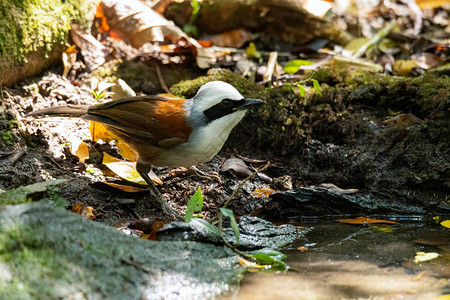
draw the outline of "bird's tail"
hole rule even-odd
[[[88,113],[88,109],[89,105],[65,105],[61,106],[57,106],[39,110],[29,113],[25,116],[37,116],[41,115],[58,116],[58,115],[65,116],[80,117]]]

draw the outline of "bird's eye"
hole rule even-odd
[[[228,99],[223,99],[221,103],[223,107],[231,107],[232,105],[232,100]]]

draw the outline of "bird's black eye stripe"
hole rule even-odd
[[[238,100],[224,99],[221,102],[215,105],[204,111],[204,113],[209,122],[219,118],[232,113],[245,103],[245,99]]]

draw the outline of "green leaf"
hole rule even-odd
[[[190,221],[190,222],[195,223],[198,225],[199,225],[204,228],[209,232],[217,236],[220,236],[218,228],[206,221],[202,219],[196,218],[195,218]]]
[[[199,187],[195,194],[191,197],[187,204],[187,207],[185,215],[185,222],[189,222],[192,220],[194,212],[199,211],[203,208],[203,198],[200,187]]]
[[[305,89],[300,83],[298,86],[300,95],[304,98],[306,97],[305,90]]]
[[[319,95],[322,96],[322,94],[319,82],[315,79],[311,79],[311,80],[313,83],[314,88]]]
[[[254,251],[252,254],[263,254],[268,255],[278,260],[282,260],[286,258],[287,256],[281,252],[277,251],[278,250],[269,249],[265,248],[267,249],[262,249]]]
[[[255,251],[254,251],[250,256],[256,260],[258,264],[271,265],[271,269],[274,270],[279,270],[284,271],[288,269],[288,268],[287,264],[282,260],[287,257],[286,256],[286,255],[278,251],[271,249],[263,249]]]
[[[292,60],[285,64],[283,68],[286,73],[288,73],[292,74],[297,72],[301,66],[308,65],[313,65],[314,63],[314,62],[306,60],[302,60],[298,59],[296,60]]]
[[[258,264],[262,264],[269,265],[273,264],[275,260],[275,258],[269,255],[261,253],[257,253],[255,254],[251,254],[252,257],[256,260]]]
[[[236,237],[237,244],[239,244],[239,239],[240,233],[238,225],[236,221],[232,210],[225,208],[220,208],[220,212],[226,217],[230,218],[231,227],[232,227],[234,234]]]

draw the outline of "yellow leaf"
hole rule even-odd
[[[440,224],[445,227],[448,228],[450,228],[450,220],[446,220],[440,223]]]
[[[396,74],[397,75],[404,76],[408,76],[413,68],[418,66],[417,65],[416,62],[415,62],[411,60],[396,60],[394,64],[393,69]]]
[[[148,185],[142,178],[139,174],[136,169],[136,163],[132,162],[124,161],[116,158],[104,152],[103,155],[103,159],[102,163],[105,165],[120,177],[131,182],[143,185]],[[152,171],[149,175],[152,180],[155,184],[162,184],[162,182]]]
[[[269,187],[265,187],[257,189],[252,193],[253,197],[260,198],[264,198],[268,197],[271,193],[275,192],[275,190]]]
[[[119,150],[119,154],[124,158],[130,161],[137,161],[137,156],[133,149],[129,145],[122,141],[119,137],[107,130],[103,124],[96,122],[91,122],[90,127],[91,136],[94,142],[95,141],[101,140],[108,144],[112,140],[116,141],[116,145]]]
[[[450,300],[450,294],[444,294],[446,295],[441,295],[436,298],[436,300]]]
[[[381,224],[379,225],[374,225],[373,229],[376,231],[388,233],[393,233],[394,230],[393,229],[390,225]]]
[[[265,269],[266,269],[267,266],[257,264],[253,262],[247,260],[239,256],[238,255],[238,259],[241,265],[248,268]]]
[[[78,157],[80,162],[84,163],[87,158],[89,158],[89,150],[87,144],[84,142],[79,138],[75,136],[69,136],[68,141],[70,144],[70,151],[73,155]]]
[[[426,261],[434,259],[440,256],[438,253],[432,252],[427,253],[425,252],[417,252],[415,257],[414,262],[417,263]]]
[[[261,57],[261,53],[257,50],[256,46],[252,41],[247,48],[245,50],[247,58],[251,59],[254,58],[259,58]]]

